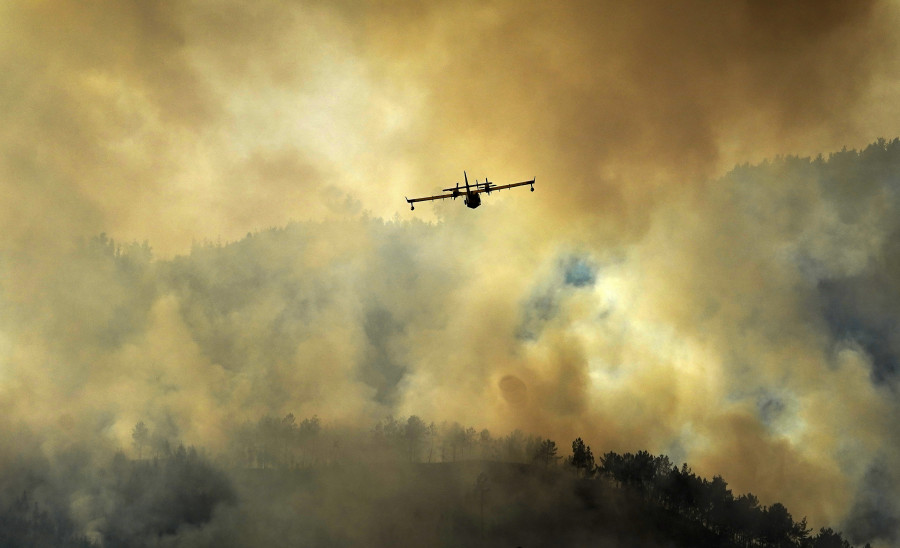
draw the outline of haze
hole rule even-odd
[[[369,429],[386,415],[461,422],[503,433],[518,429],[557,440],[562,448],[579,435],[596,450],[663,452],[709,477],[721,473],[734,489],[784,504],[813,525],[842,525],[862,541],[889,543],[900,537],[900,492],[898,274],[900,87],[896,2],[388,2],[59,2],[6,2],[0,9],[0,197],[0,401],[1,469],[22,457],[54,459],[78,443],[99,454],[133,453],[132,429],[139,420],[188,444],[225,451],[232,427],[268,415],[318,416],[329,427]],[[429,195],[462,179],[463,172],[503,184],[536,178],[535,193],[520,188],[487,196],[476,211],[448,199],[409,209],[403,198]],[[111,240],[152,263],[148,277],[125,282],[85,258],[85,248]]]

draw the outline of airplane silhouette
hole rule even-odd
[[[474,209],[481,205],[481,198],[480,194],[485,193],[490,194],[491,192],[526,185],[531,185],[531,191],[534,191],[535,178],[529,181],[518,182],[505,185],[497,186],[486,178],[484,183],[478,183],[477,178],[475,185],[470,186],[468,181],[466,172],[464,170],[465,188],[461,189],[458,181],[455,188],[441,189],[449,194],[410,199],[406,198],[406,200],[411,206],[411,210],[415,210],[414,203],[416,202],[438,200],[449,198],[455,199],[460,196],[464,196],[464,204],[469,208]]]

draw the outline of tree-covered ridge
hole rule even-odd
[[[133,431],[132,466],[175,459],[182,440],[204,444],[224,431],[225,445],[210,459],[214,469],[276,475],[297,471],[387,463],[442,468],[483,462],[523,465],[522,477],[538,478],[541,470],[567,475],[620,504],[636,500],[664,523],[678,523],[683,537],[730,545],[846,545],[842,535],[831,530],[809,531],[780,504],[762,505],[750,494],[732,494],[723,478],[706,479],[651,454],[595,456],[581,437],[569,445],[518,431],[504,435],[452,422],[431,423],[415,417],[381,419],[364,432],[326,426],[311,414],[323,394],[367,400],[355,409],[385,413],[416,406],[403,399],[409,374],[421,366],[408,351],[414,326],[427,325],[431,335],[443,336],[458,300],[446,297],[467,286],[464,270],[440,268],[441,262],[427,259],[453,242],[448,226],[366,218],[317,224],[299,223],[255,233],[233,243],[198,243],[188,255],[154,260],[149,244],[122,244],[103,234],[84,242],[41,281],[41,306],[29,306],[11,294],[2,311],[10,316],[7,337],[44,341],[38,359],[6,364],[11,369],[54,363],[45,382],[72,413],[60,415],[58,424],[107,439],[119,439],[140,416],[144,420]],[[900,337],[896,328],[900,259],[895,214],[900,204],[900,139],[815,158],[782,157],[759,165],[739,166],[714,184],[725,190],[717,198],[734,206],[727,220],[754,236],[777,238],[779,259],[803,292],[803,318],[822,329],[822,340],[858,354],[875,387],[895,396],[900,376]],[[850,511],[841,527],[854,542],[897,540],[896,467],[871,452],[858,455],[864,482],[849,486]],[[66,510],[67,504],[47,504],[32,487],[8,486],[0,510],[12,528],[52,530],[44,516]],[[581,289],[600,280],[600,272],[574,258],[562,260],[556,271],[559,283]],[[545,316],[524,311],[522,321],[538,340]],[[549,314],[557,307],[552,286],[543,302],[522,304]],[[366,253],[336,245],[340,238],[366,240]],[[134,401],[91,401],[106,393],[134,395]],[[227,422],[267,412],[268,416],[237,425]],[[285,409],[300,409],[308,418],[282,416]],[[362,352],[341,353],[351,339]],[[355,383],[363,389],[354,392],[337,390]],[[14,498],[31,501],[26,513]],[[125,508],[139,499],[124,496]],[[170,337],[185,343],[168,347]],[[420,306],[431,295],[431,309]]]
[[[19,496],[10,501],[0,509],[0,546],[7,547],[88,548],[95,545],[78,532],[74,523],[65,513],[56,509],[50,509],[31,499],[28,491],[23,491]]]
[[[680,468],[672,464],[666,455],[655,456],[645,451],[620,455],[612,451],[603,455],[596,472],[620,487],[639,493],[644,499],[699,525],[712,533],[724,544],[744,547],[757,546],[836,547],[849,547],[850,543],[843,539],[842,534],[825,527],[812,536],[805,517],[796,522],[783,504],[776,502],[769,506],[761,506],[756,496],[751,493],[735,496],[721,476],[715,476],[710,480],[695,475],[685,462]]]
[[[431,423],[414,415],[406,418],[385,417],[368,429],[352,429],[324,423],[316,416],[299,419],[290,413],[279,419],[269,416],[235,426],[222,453],[187,447],[179,439],[169,439],[141,421],[132,429],[131,459],[121,450],[106,462],[89,463],[82,454],[70,456],[74,484],[64,484],[45,467],[35,467],[16,477],[0,477],[4,485],[20,493],[0,505],[0,532],[5,546],[147,546],[184,542],[188,545],[240,546],[260,541],[260,528],[285,528],[282,505],[289,504],[305,531],[284,538],[326,546],[376,545],[393,546],[419,538],[428,545],[515,545],[552,546],[586,541],[643,546],[809,547],[850,547],[841,534],[825,527],[813,535],[804,519],[797,521],[783,504],[761,505],[753,494],[734,495],[721,475],[710,480],[695,475],[686,463],[676,467],[665,454],[605,452],[596,462],[591,448],[579,437],[571,443],[571,454],[561,454],[555,441],[516,430],[503,436],[456,423]],[[348,515],[366,525],[349,533],[333,515]],[[78,512],[73,512],[70,500],[78,500]]]
[[[65,505],[46,498],[48,480],[33,470],[18,497],[9,498],[0,513],[4,546],[154,546],[191,538],[203,545],[241,546],[245,537],[229,538],[229,527],[243,530],[249,518],[279,528],[280,501],[292,501],[312,539],[324,546],[352,546],[363,540],[374,545],[401,545],[409,534],[439,545],[522,544],[524,539],[537,546],[551,546],[576,540],[646,546],[686,546],[844,548],[851,546],[841,533],[825,526],[813,534],[804,519],[796,520],[781,502],[763,506],[752,493],[734,495],[721,475],[708,479],[695,475],[688,465],[675,466],[665,454],[606,452],[595,462],[592,450],[580,437],[571,442],[571,454],[560,455],[555,441],[517,431],[501,436],[456,423],[429,423],[414,415],[406,418],[385,417],[367,430],[349,430],[325,424],[316,416],[299,420],[291,413],[279,419],[268,416],[235,427],[230,447],[218,455],[183,445],[178,439],[164,440],[141,421],[133,428],[131,460],[121,451],[93,472],[90,536],[83,533]],[[330,515],[356,512],[361,504],[372,514],[365,529],[347,536]],[[367,501],[390,500],[384,508],[367,507]],[[412,526],[405,516],[420,515],[420,523]],[[222,524],[219,515],[231,516],[234,523]],[[322,499],[328,501],[326,510],[314,510]]]
[[[247,458],[242,462],[232,461],[235,465],[267,469],[304,469],[364,462],[432,463],[493,462],[531,466],[529,473],[538,477],[550,470],[590,484],[579,487],[588,506],[594,506],[593,498],[611,495],[619,503],[633,505],[635,496],[646,511],[648,520],[665,518],[680,545],[711,545],[743,547],[759,546],[813,548],[851,546],[841,533],[825,527],[815,533],[807,526],[806,517],[796,521],[786,507],[779,502],[763,506],[753,493],[735,495],[721,476],[714,476],[711,480],[696,475],[687,464],[674,465],[666,455],[653,455],[646,451],[621,454],[606,451],[596,463],[590,447],[580,437],[573,441],[571,455],[560,457],[555,441],[516,430],[504,436],[493,436],[489,430],[453,423],[428,423],[415,415],[404,418],[387,417],[376,422],[371,430],[352,442],[352,447],[343,446],[337,441],[348,434],[329,431],[316,416],[298,421],[292,413],[280,419],[267,416],[239,427],[232,450]],[[482,483],[492,476],[479,478]]]

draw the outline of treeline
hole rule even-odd
[[[487,429],[478,429],[455,422],[426,423],[415,414],[405,419],[399,419],[389,416],[377,422],[370,434],[371,453],[379,460],[394,458],[402,458],[411,462],[454,462],[472,460],[528,463],[537,459],[542,438],[515,430],[507,435],[496,437]]]
[[[281,418],[265,416],[255,422],[247,422],[234,429],[225,460],[233,465],[250,468],[292,468],[357,461],[404,461],[412,463],[443,463],[475,460],[520,463],[543,462],[546,466],[559,460],[555,442],[516,430],[504,436],[495,436],[487,429],[478,429],[455,422],[429,423],[414,415],[404,418],[389,416],[377,421],[370,431],[363,432],[324,428],[317,416],[299,420],[290,413]],[[135,428],[134,447],[139,456],[145,444],[158,448],[153,455],[160,456],[159,447],[169,450],[170,441],[157,437],[155,443],[148,442],[152,437],[140,422]]]
[[[194,448],[180,445],[165,456],[131,460],[121,451],[115,454],[108,463],[88,465],[85,453],[70,455],[73,461],[61,466],[67,471],[88,477],[61,477],[58,471],[39,463],[19,470],[21,477],[0,476],[0,486],[21,485],[20,495],[6,499],[7,494],[0,490],[0,548],[66,548],[159,546],[163,539],[174,539],[192,530],[199,531],[209,524],[218,508],[236,502],[236,494],[227,474]]]
[[[697,476],[686,463],[678,467],[665,455],[654,456],[646,451],[621,454],[606,452],[596,461],[591,449],[580,437],[573,441],[571,455],[561,456],[555,441],[516,430],[504,436],[494,436],[489,430],[463,426],[457,422],[429,423],[414,415],[404,418],[389,416],[380,420],[367,432],[337,432],[324,428],[317,416],[298,420],[292,413],[280,418],[266,416],[254,423],[245,423],[236,430],[230,451],[230,462],[240,467],[282,469],[363,461],[373,462],[446,463],[465,461],[484,461],[525,464],[569,472],[584,481],[609,483],[616,490],[636,495],[648,505],[705,531],[724,545],[742,547],[768,546],[810,548],[846,548],[851,546],[840,532],[824,527],[813,535],[804,518],[797,522],[781,502],[765,506],[751,493],[735,495],[721,476],[714,476],[711,480]]]
[[[847,548],[851,546],[841,533],[822,527],[816,535],[812,535],[805,518],[795,521],[785,506],[777,502],[768,507],[760,505],[757,497],[750,493],[734,496],[724,479],[718,475],[709,480],[695,475],[685,462],[680,468],[672,464],[667,455],[654,456],[645,451],[620,455],[613,452],[604,453],[593,473],[612,482],[617,486],[640,494],[642,498],[699,525],[713,533],[728,544],[742,547],[761,546],[827,548]]]
[[[0,546],[5,547],[89,548],[94,545],[84,536],[79,533],[69,516],[60,509],[52,509],[33,500],[28,491],[23,491],[20,495],[0,509]]]
[[[780,502],[765,506],[751,493],[734,495],[723,477],[699,478],[685,463],[678,467],[664,454],[607,452],[596,460],[590,447],[580,437],[563,453],[553,440],[515,431],[503,436],[453,422],[429,423],[416,416],[380,419],[369,429],[346,429],[322,423],[317,416],[301,419],[289,414],[279,418],[269,416],[237,426],[225,451],[214,455],[160,435],[140,421],[132,431],[132,459],[120,452],[96,469],[85,462],[76,475],[88,479],[66,487],[49,468],[32,470],[29,481],[16,483],[19,495],[0,500],[0,546],[147,546],[170,541],[202,538],[207,545],[243,545],[231,536],[239,532],[244,543],[255,544],[266,527],[312,541],[328,538],[331,545],[397,545],[399,530],[451,545],[469,545],[488,539],[496,545],[515,545],[530,537],[538,545],[559,545],[582,538],[623,545],[721,546],[734,547],[849,548],[842,534],[826,527],[813,534],[804,518],[797,521]],[[344,538],[338,517],[350,513],[369,525],[356,536]],[[283,505],[305,509],[301,526],[280,520]],[[390,500],[389,509],[371,508],[372,501]],[[359,482],[376,471],[380,481]],[[70,503],[78,493],[77,520]],[[420,515],[414,526],[405,516]],[[320,500],[329,500],[328,507],[319,508]]]
[[[291,468],[326,463],[334,460],[335,454],[329,454],[327,445],[320,434],[321,426],[317,416],[297,421],[294,415],[290,413],[280,419],[270,416],[265,416],[255,423],[246,423],[238,427],[232,437],[228,456],[231,464],[251,468]]]
[[[107,481],[102,498],[106,519],[99,531],[104,547],[129,547],[151,545],[163,537],[182,534],[189,528],[201,528],[212,520],[215,508],[236,502],[236,495],[227,475],[193,447],[179,446],[164,457],[145,460],[129,461],[122,452],[116,454],[104,475]]]

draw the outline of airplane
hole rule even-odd
[[[449,192],[449,194],[438,195],[420,198],[405,199],[411,206],[411,210],[415,209],[414,202],[437,200],[448,198],[455,199],[460,196],[464,196],[464,204],[471,209],[477,208],[481,203],[480,193],[485,193],[490,194],[491,192],[526,185],[531,185],[531,191],[534,191],[535,178],[529,181],[497,186],[486,178],[484,183],[478,183],[476,178],[476,185],[470,186],[468,181],[466,172],[464,170],[465,188],[461,189],[458,181],[455,188],[451,188],[443,189],[444,192]]]

